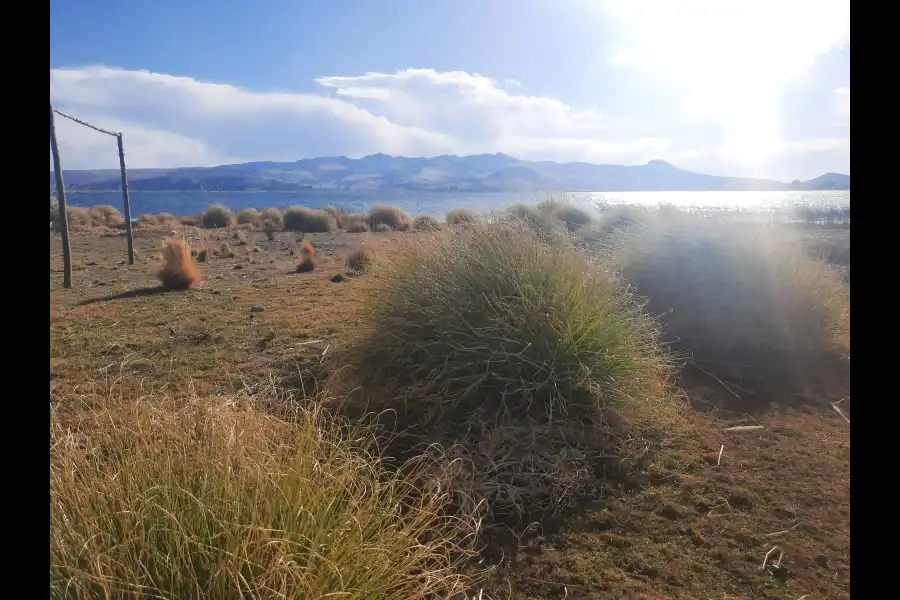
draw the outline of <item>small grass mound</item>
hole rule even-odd
[[[94,224],[109,227],[118,227],[124,224],[124,218],[118,209],[109,205],[98,205],[90,208],[89,213]]]
[[[232,226],[235,222],[235,215],[230,209],[220,204],[215,204],[207,208],[201,216],[201,223],[204,228],[224,228]]]
[[[314,270],[318,263],[315,249],[309,241],[303,243],[300,253],[301,255],[301,261],[296,268],[296,272],[301,273],[308,272]]]
[[[370,229],[377,231],[380,225],[385,225],[396,231],[405,231],[409,229],[410,223],[408,216],[398,207],[387,205],[377,205],[371,208],[367,219]]]
[[[625,277],[636,286],[636,293],[649,299],[648,311],[663,315],[667,338],[679,349],[692,354],[694,364],[726,383],[735,383],[738,397],[750,396],[739,390],[769,392],[756,398],[761,401],[774,395],[833,389],[833,376],[842,371],[840,356],[849,350],[849,291],[838,275],[821,263],[808,260],[780,225],[717,222],[685,214],[669,214],[644,220],[642,224],[619,233],[613,245]]]
[[[368,215],[361,213],[351,213],[343,215],[342,226],[348,233],[362,233],[370,231],[370,228],[368,224]]]
[[[142,226],[149,227],[172,227],[182,222],[179,219],[170,213],[161,213],[157,214],[144,214],[139,217],[138,221]]]
[[[359,272],[363,272],[369,269],[373,263],[376,257],[375,249],[371,245],[365,244],[361,244],[347,256],[346,261],[347,268]]]
[[[342,207],[337,207],[330,205],[328,205],[324,207],[323,206],[322,211],[330,215],[334,218],[338,228],[343,230],[344,226],[343,221],[344,212]]]
[[[279,229],[283,228],[283,215],[281,211],[275,208],[265,208],[260,214],[260,222],[264,228],[269,227],[273,229]]]
[[[468,209],[461,208],[457,208],[449,211],[446,216],[446,222],[450,225],[460,225],[476,223],[479,219],[478,215],[474,212]]]
[[[536,206],[520,204],[509,208],[501,215],[501,219],[510,219],[526,226],[535,234],[542,237],[555,238],[566,231],[562,223],[545,212],[539,210]]]
[[[162,266],[156,276],[168,290],[186,290],[201,280],[201,275],[192,258],[190,246],[183,240],[170,240],[165,241],[162,251]]]
[[[440,230],[440,221],[429,215],[419,215],[413,220],[412,229],[417,232],[431,232]]]
[[[255,225],[259,223],[262,214],[257,210],[253,208],[247,208],[240,211],[237,215],[237,223],[243,225],[247,224],[251,225]]]
[[[446,492],[430,493],[414,485],[430,467],[424,459],[407,464],[400,475],[386,471],[376,453],[376,440],[368,428],[334,421],[314,404],[291,413],[291,424],[265,415],[254,406],[290,403],[290,399],[270,397],[188,398],[176,401],[155,395],[128,403],[112,398],[67,398],[69,414],[79,401],[87,406],[72,416],[53,415],[50,434],[50,598],[282,598],[460,598],[470,581],[458,573],[470,555],[476,520],[462,515],[445,516],[450,499]]]
[[[305,233],[320,233],[333,232],[337,231],[337,221],[333,216],[322,210],[313,210],[308,208],[295,206],[287,209],[283,215],[284,229],[290,231]]]
[[[664,393],[670,366],[657,345],[655,323],[645,316],[617,281],[566,246],[546,242],[523,225],[507,220],[444,231],[432,240],[402,239],[378,258],[359,295],[367,299],[353,341],[333,358],[340,366],[353,365],[351,381],[368,393],[368,408],[377,412],[387,410],[395,426],[405,434],[397,444],[439,443],[458,458],[445,475],[476,504],[483,497],[496,516],[515,517],[535,513],[559,513],[588,488],[593,478],[592,457],[603,445],[599,435],[602,408],[621,402],[659,397]]]

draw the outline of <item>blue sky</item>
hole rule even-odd
[[[86,3],[51,0],[51,100],[57,108],[124,133],[131,167],[171,167],[342,154],[355,157],[376,152],[411,156],[503,152],[525,159],[640,164],[656,157],[701,172],[794,179],[812,177],[828,171],[849,172],[849,1],[823,0],[460,0],[257,1],[159,0],[145,3],[97,0]],[[115,168],[115,144],[100,134],[61,120],[58,125],[65,168]]]

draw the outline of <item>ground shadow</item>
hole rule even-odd
[[[78,307],[102,302],[133,298],[143,297],[156,295],[173,291],[163,286],[150,286],[126,291],[115,294],[105,296],[86,299],[78,303]]]

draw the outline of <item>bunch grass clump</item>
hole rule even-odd
[[[371,267],[375,260],[376,254],[374,247],[368,244],[363,243],[349,253],[346,259],[346,266],[350,269],[357,272],[365,272]]]
[[[249,224],[250,225],[256,225],[260,222],[261,215],[259,211],[253,208],[247,208],[240,211],[237,215],[237,223],[243,225]]]
[[[849,348],[849,290],[838,274],[821,262],[809,260],[781,225],[715,221],[682,213],[653,217],[616,235],[613,245],[623,276],[636,287],[636,292],[648,299],[648,311],[662,315],[667,337],[677,349],[690,353],[697,364],[725,381],[775,393],[812,390],[824,385]]]
[[[426,460],[411,461],[399,473],[386,470],[376,452],[375,436],[368,427],[335,421],[314,402],[291,413],[290,423],[268,416],[256,407],[262,403],[290,403],[273,392],[261,392],[255,397],[181,398],[177,401],[157,395],[126,402],[117,398],[68,398],[68,415],[54,414],[51,426],[50,471],[51,507],[50,550],[50,598],[325,598],[461,598],[468,580],[458,572],[470,554],[477,522],[469,516],[448,514],[449,496],[444,492],[431,493],[416,486],[430,466]]]
[[[399,241],[387,252],[381,252],[361,295],[368,298],[355,340],[335,360],[355,366],[353,383],[370,392],[369,407],[377,412],[388,408],[410,443],[438,443],[445,447],[459,447],[470,458],[455,464],[452,478],[465,480],[475,497],[486,498],[495,515],[561,511],[588,486],[592,453],[598,450],[597,424],[604,406],[663,397],[671,367],[657,340],[656,324],[642,312],[618,281],[568,247],[543,240],[524,225],[507,219],[444,232],[427,241],[415,238]]]
[[[316,251],[310,242],[306,241],[301,247],[301,262],[297,264],[296,271],[299,273],[309,272],[315,269],[318,264],[318,260],[316,256]]]
[[[220,204],[215,204],[208,207],[201,216],[201,223],[204,228],[212,229],[213,228],[226,228],[232,226],[235,222],[235,215],[230,209]]]
[[[342,226],[348,233],[364,233],[370,231],[370,229],[368,222],[368,215],[361,213],[347,213],[343,215]]]
[[[417,232],[431,232],[440,230],[440,221],[429,215],[419,215],[413,220],[412,229]]]
[[[457,208],[449,211],[446,216],[446,222],[450,225],[463,225],[476,223],[479,219],[478,215],[473,211],[463,208]]]
[[[185,290],[200,282],[201,274],[193,259],[190,246],[183,240],[170,239],[165,241],[162,251],[162,265],[156,276],[168,290]]]
[[[320,233],[333,232],[337,231],[337,222],[334,216],[322,210],[315,210],[303,207],[294,206],[287,209],[283,215],[284,230],[306,233]]]
[[[368,224],[370,229],[378,231],[378,225],[387,225],[391,230],[398,231],[404,231],[408,230],[410,226],[410,222],[409,218],[403,210],[397,207],[389,205],[376,205],[371,208],[368,217]]]
[[[584,209],[576,206],[570,202],[563,200],[551,199],[540,202],[536,206],[537,211],[562,223],[570,233],[590,223],[592,219],[591,214]]]

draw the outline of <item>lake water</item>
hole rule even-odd
[[[467,208],[482,213],[490,213],[518,203],[532,203],[552,197],[560,198],[563,193],[533,192],[505,192],[471,193],[397,191],[349,192],[323,190],[294,193],[212,192],[130,192],[133,217],[148,213],[168,212],[180,216],[200,214],[208,205],[222,204],[236,211],[246,208],[284,208],[291,206],[318,208],[328,205],[341,206],[348,212],[365,212],[374,204],[386,203],[398,206],[410,215],[429,214],[441,217],[453,208]],[[850,191],[757,192],[681,191],[673,192],[655,191],[651,192],[580,192],[564,194],[572,203],[589,208],[597,208],[605,203],[614,204],[622,203],[652,206],[668,204],[684,207],[719,208],[753,210],[779,210],[802,204],[824,207],[845,207],[850,205]],[[85,192],[67,191],[67,200],[71,205],[84,206],[107,204],[122,208],[122,192]]]

